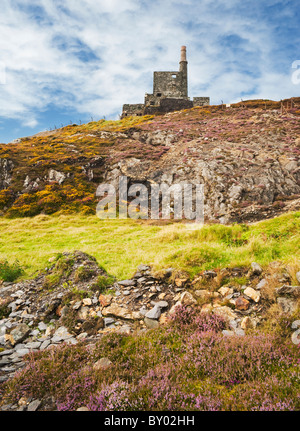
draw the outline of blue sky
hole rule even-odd
[[[0,142],[6,143],[18,138],[63,125],[101,119],[117,119],[124,103],[143,103],[145,92],[152,93],[153,70],[178,70],[181,45],[186,45],[189,64],[189,96],[210,96],[212,104],[226,103],[259,98],[278,100],[299,95],[300,85],[292,81],[292,63],[300,59],[300,17],[298,0],[151,0],[2,0],[0,20]]]

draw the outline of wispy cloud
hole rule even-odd
[[[37,129],[45,124],[46,113],[52,119],[63,111],[75,113],[84,117],[116,117],[121,111],[122,103],[143,101],[144,93],[152,91],[152,71],[157,70],[172,70],[178,68],[180,45],[187,45],[189,65],[189,96],[207,95],[211,97],[212,103],[231,102],[242,99],[262,97],[276,99],[294,96],[299,89],[291,81],[291,63],[298,58],[299,36],[299,14],[296,2],[287,0],[279,2],[275,0],[258,1],[184,0],[145,1],[131,0],[2,0],[0,22],[0,63],[5,65],[5,84],[0,85],[0,118],[2,122],[2,133],[6,120],[14,120],[20,127]]]

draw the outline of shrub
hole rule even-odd
[[[13,264],[9,264],[7,260],[3,261],[5,262],[0,262],[0,279],[1,279],[5,282],[12,282],[14,281],[24,273],[24,271],[17,259]]]
[[[95,271],[87,267],[88,266],[80,265],[76,270],[74,276],[74,282],[76,283],[81,281],[85,281],[91,278],[95,273]]]
[[[115,282],[114,277],[110,276],[105,276],[100,275],[99,277],[98,275],[97,281],[92,284],[91,286],[91,290],[94,291],[98,291],[102,293],[106,291],[108,287],[113,286],[111,285]]]
[[[175,311],[172,315],[171,319],[175,325],[182,327],[187,326],[191,329],[201,332],[218,332],[226,328],[226,321],[222,317],[215,314],[203,313],[196,307],[189,307],[182,305],[176,307]]]

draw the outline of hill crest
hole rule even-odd
[[[300,107],[300,97],[279,102],[260,100],[245,101],[228,106],[224,105],[197,107],[162,115],[124,118],[118,121],[101,121],[80,125],[71,125],[49,132],[43,132],[33,136],[21,139],[14,143],[0,145],[0,212],[9,217],[33,216],[41,213],[50,214],[60,211],[65,212],[81,211],[94,214],[97,202],[95,190],[102,182],[115,184],[119,176],[126,175],[131,183],[142,183],[146,185],[165,182],[170,185],[185,182],[205,184],[205,214],[207,222],[228,223],[260,220],[300,207],[300,125],[299,121]]]

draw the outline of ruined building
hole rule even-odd
[[[194,97],[192,102],[188,96],[188,77],[186,51],[186,46],[181,46],[181,57],[179,71],[169,72],[154,72],[153,87],[153,94],[146,94],[144,104],[124,104],[123,107],[122,118],[129,116],[137,116],[158,113],[164,113],[199,106],[210,105],[210,97]]]

